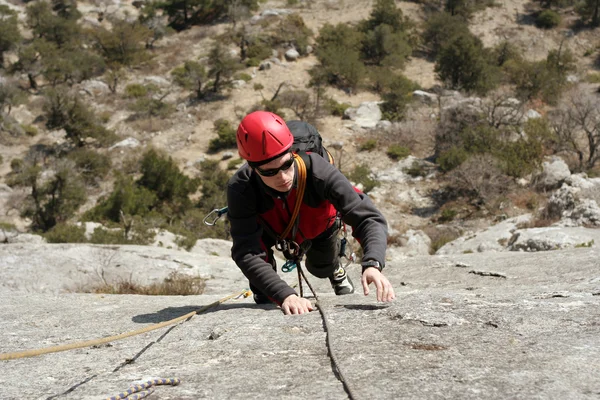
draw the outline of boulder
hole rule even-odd
[[[548,190],[558,188],[571,174],[568,165],[559,157],[554,156],[542,163],[542,172],[534,178],[537,187]]]
[[[285,57],[287,61],[296,61],[300,56],[299,52],[295,49],[292,48],[292,49],[287,50],[285,53]]]
[[[382,114],[379,106],[380,102],[363,102],[356,108],[350,107],[345,110],[344,114],[345,118],[354,121],[357,126],[363,128],[375,128],[382,117]]]

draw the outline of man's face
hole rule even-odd
[[[288,192],[292,187],[294,178],[295,170],[293,167],[294,161],[293,155],[291,153],[287,153],[271,161],[268,163],[256,168],[255,169],[264,183],[271,188],[280,192]]]

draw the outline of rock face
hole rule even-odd
[[[155,396],[162,399],[301,398],[348,399],[346,391],[334,372],[328,353],[332,352],[354,398],[383,399],[408,398],[422,399],[453,398],[486,399],[544,398],[561,399],[596,399],[600,389],[600,276],[597,269],[600,251],[596,247],[537,253],[482,253],[389,259],[385,271],[398,295],[393,303],[377,303],[373,295],[334,296],[328,281],[309,277],[327,317],[327,335],[319,312],[286,317],[273,305],[256,306],[250,298],[229,301],[177,324],[96,346],[0,362],[0,399],[65,399],[94,400],[118,395],[131,385],[156,378],[181,378],[179,386],[157,386]],[[187,314],[247,287],[245,279],[229,258],[203,254],[137,246],[29,245],[9,244],[0,246],[0,320],[0,354],[73,343],[129,332]],[[205,295],[165,297],[85,294],[63,292],[64,283],[89,276],[93,260],[103,260],[100,250],[110,253],[109,272],[121,271],[137,279],[159,278],[173,269],[215,276]],[[355,283],[359,282],[360,266],[352,265],[348,270]],[[280,274],[289,283],[297,281],[295,274]],[[37,281],[55,286],[40,292]],[[225,243],[212,243],[218,250]],[[325,344],[329,334],[331,349]]]

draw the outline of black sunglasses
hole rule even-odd
[[[256,169],[260,175],[267,177],[272,177],[276,175],[281,171],[285,171],[287,170],[293,165],[294,161],[294,157],[292,156],[291,158],[279,167],[277,168],[269,169],[265,170],[258,167]]]

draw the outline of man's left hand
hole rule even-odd
[[[361,280],[365,296],[369,295],[369,286],[371,283],[375,284],[377,292],[377,301],[384,302],[389,302],[395,299],[395,295],[394,290],[391,284],[387,278],[376,268],[370,267],[363,272]]]

